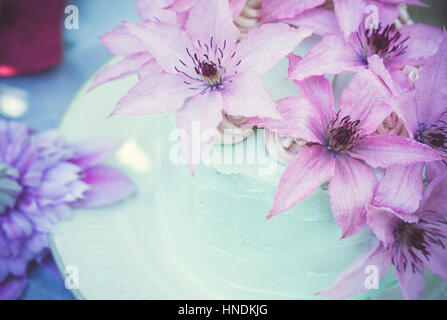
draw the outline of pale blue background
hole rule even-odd
[[[18,120],[28,123],[33,129],[40,130],[57,127],[68,105],[80,88],[111,56],[98,40],[99,36],[115,27],[123,20],[138,21],[134,8],[134,0],[69,0],[66,4],[75,4],[79,9],[80,26],[79,30],[65,30],[65,55],[62,64],[56,68],[39,74],[23,77],[18,77],[10,79],[0,79],[0,89],[6,86],[19,88],[27,91],[29,108],[26,114]],[[63,280],[43,269],[37,269],[32,273],[30,284],[23,299],[73,299],[71,293],[64,288]],[[441,26],[446,24],[446,16],[447,1],[443,0],[425,1],[433,4],[432,10],[411,8],[411,14],[416,21]]]

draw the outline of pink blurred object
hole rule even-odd
[[[5,77],[28,73],[36,72],[58,64],[62,59],[63,52],[62,33],[62,25],[65,2],[64,0],[0,0],[0,43],[2,50],[0,50],[0,77]]]

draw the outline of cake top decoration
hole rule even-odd
[[[308,197],[321,185],[329,181],[328,189],[333,217],[341,229],[343,238],[349,237],[368,227],[377,237],[372,248],[343,273],[333,285],[318,294],[333,298],[344,298],[361,292],[364,288],[360,275],[367,263],[379,265],[381,277],[393,264],[404,298],[419,298],[423,288],[422,275],[425,267],[447,280],[445,261],[440,258],[446,255],[445,193],[447,188],[446,63],[447,37],[445,31],[422,24],[412,24],[404,4],[424,5],[419,0],[308,0],[304,1],[288,0],[219,0],[161,1],[137,0],[137,8],[142,22],[127,22],[101,38],[114,55],[123,56],[122,60],[100,72],[93,81],[92,87],[135,73],[139,76],[138,82],[119,102],[112,114],[142,115],[164,112],[176,112],[181,152],[193,176],[206,146],[215,137],[216,129],[222,132],[227,127],[240,129],[229,143],[237,143],[253,133],[253,126],[266,129],[266,145],[272,157],[287,165],[279,183],[268,218],[272,218],[296,205]],[[299,89],[299,96],[288,96],[274,102],[264,85],[262,77],[286,56],[289,63],[288,76]],[[348,74],[352,77],[337,103],[333,87],[326,74]],[[322,36],[306,55],[299,57],[291,52],[312,33]],[[14,174],[6,173],[1,177],[10,181]]]

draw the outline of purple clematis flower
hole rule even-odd
[[[396,104],[396,112],[405,125],[408,131],[410,136],[419,142],[427,145],[447,155],[447,93],[445,89],[447,85],[447,34],[444,31],[443,40],[437,53],[429,58],[426,63],[421,69],[417,80],[414,85],[414,90],[404,93],[400,104]],[[430,179],[440,172],[447,172],[447,164],[442,162],[438,163],[430,164],[427,169],[427,178]],[[409,167],[409,173],[414,171]]]
[[[178,27],[164,23],[126,24],[130,33],[139,39],[142,44],[152,53],[162,70],[142,79],[119,102],[112,114],[142,115],[160,112],[172,112],[181,109],[177,117],[177,127],[187,133],[180,136],[180,143],[183,156],[193,174],[198,166],[201,153],[209,142],[212,136],[197,142],[200,149],[197,153],[196,143],[192,137],[194,126],[198,125],[199,139],[205,131],[216,129],[223,118],[222,111],[231,116],[251,117],[260,116],[275,118],[279,117],[274,102],[264,86],[261,76],[265,74],[282,58],[290,52],[305,38],[311,35],[311,31],[306,29],[294,29],[284,24],[265,25],[251,31],[236,45],[240,32],[233,23],[228,1],[224,0],[200,0],[191,10],[184,30]],[[184,107],[186,98],[192,98],[188,101]]]
[[[89,91],[105,83],[123,78],[133,74],[138,73],[140,78],[153,71],[155,67],[155,60],[150,52],[139,42],[138,38],[130,34],[125,25],[121,25],[113,30],[101,36],[100,40],[109,50],[112,54],[123,58],[113,65],[103,68],[94,78],[91,85],[88,90]],[[136,9],[143,22],[161,22],[184,27],[191,8],[196,4],[197,0],[136,0]],[[230,0],[230,6],[234,16],[240,13],[246,0]]]
[[[60,63],[63,54],[62,31],[62,25],[64,10],[64,0],[37,0],[33,1],[21,0],[0,0],[0,41],[1,45],[0,56],[0,76],[14,76],[20,74],[35,72],[51,67]]]
[[[357,29],[353,30],[351,25],[342,24],[341,29],[346,36],[339,34],[326,36],[318,43],[310,51],[290,72],[290,77],[297,80],[301,80],[314,75],[348,73],[356,73],[371,66],[371,60],[378,60],[390,71],[401,69],[408,65],[418,66],[423,65],[428,57],[436,53],[442,38],[442,31],[438,28],[421,24],[405,25],[399,28],[395,24],[381,22],[376,29],[366,28],[364,23],[354,23]],[[364,14],[346,5],[346,12],[343,16],[345,21],[350,22],[358,20],[364,22]],[[342,0],[348,2],[352,1]]]
[[[334,299],[342,299],[365,291],[365,268],[372,265],[378,268],[380,278],[387,273],[391,266],[394,266],[395,275],[400,285],[403,299],[420,299],[425,286],[424,275],[424,269],[427,268],[447,282],[447,175],[441,175],[432,181],[425,190],[423,198],[417,210],[410,215],[406,212],[389,208],[388,199],[375,199],[372,205],[367,207],[367,224],[376,236],[376,243],[370,249],[343,272],[330,287],[316,294]],[[391,189],[396,186],[392,178],[385,176],[379,185],[379,189]],[[402,203],[406,198],[405,189],[400,189],[394,195],[402,198]]]
[[[388,135],[371,135],[391,112],[390,92],[370,70],[364,70],[355,76],[343,93],[339,106],[339,111],[334,110],[333,93],[329,82],[324,76],[316,76],[297,83],[303,98],[286,98],[278,101],[278,110],[282,116],[280,120],[257,118],[252,119],[247,123],[275,130],[282,135],[307,141],[298,154],[287,166],[280,181],[272,209],[267,218],[271,218],[292,207],[312,194],[324,182],[330,179],[329,190],[331,206],[336,222],[340,225],[344,237],[357,233],[364,227],[366,217],[365,206],[371,202],[377,186],[377,179],[373,171],[365,162],[375,168],[380,167],[385,168],[393,165],[417,163],[423,161],[429,162],[441,159],[441,155],[430,147],[400,136]],[[299,57],[290,54],[291,66],[299,61]]]
[[[56,131],[34,134],[24,125],[19,123],[0,121],[0,299],[13,299],[19,297],[27,283],[27,270],[31,261],[41,263],[48,253],[48,235],[57,222],[70,217],[72,207],[95,207],[111,204],[127,197],[135,190],[132,182],[123,174],[117,170],[101,163],[113,154],[121,143],[112,139],[91,141],[75,145],[65,145]]]

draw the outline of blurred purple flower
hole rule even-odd
[[[65,0],[36,0],[32,1],[24,0],[0,0],[0,43],[2,48],[0,51],[0,76],[12,76],[25,73],[30,73],[42,70],[58,64],[61,61],[63,52],[62,33],[62,25]]]
[[[71,207],[95,207],[111,204],[127,197],[135,190],[133,184],[124,174],[113,168],[102,164],[103,161],[114,153],[120,145],[119,141],[109,139],[95,140],[75,145],[65,145],[56,130],[37,134],[32,133],[25,125],[15,122],[0,121],[0,299],[13,299],[19,297],[27,283],[27,270],[31,262],[43,263],[48,253],[48,235],[56,223],[71,216]]]

